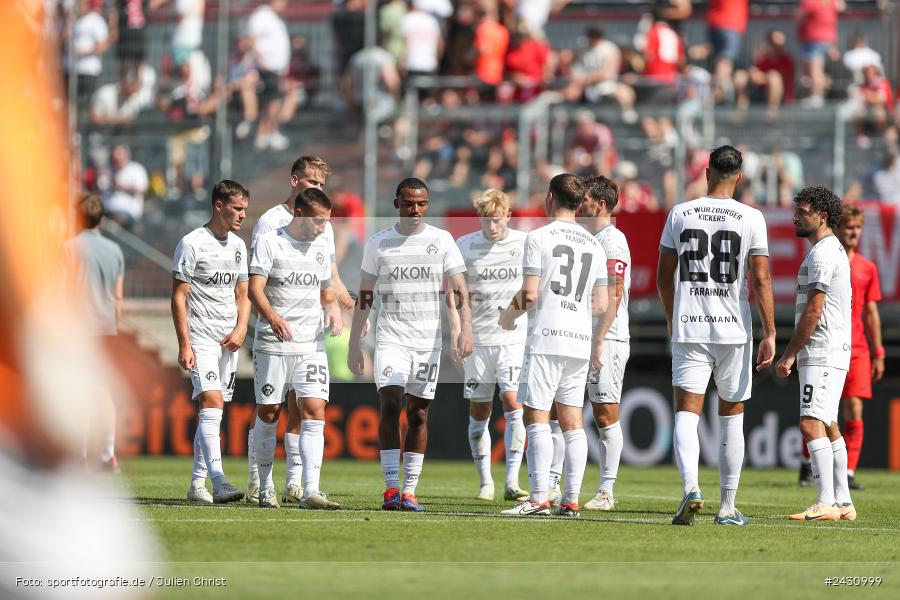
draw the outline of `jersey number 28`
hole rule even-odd
[[[681,233],[680,242],[690,244],[692,240],[696,240],[696,248],[683,251],[679,257],[679,281],[698,282],[708,282],[711,278],[713,282],[730,284],[736,280],[738,275],[738,263],[741,246],[741,238],[737,232],[726,230],[717,231],[712,235],[711,242],[707,233],[700,229],[686,229]],[[704,261],[711,251],[712,257],[709,264],[709,272],[692,270],[691,261]],[[723,266],[728,267],[723,270]]]

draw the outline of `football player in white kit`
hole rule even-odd
[[[524,325],[508,332],[504,330],[498,324],[498,314],[521,288],[522,276],[522,259],[526,233],[508,227],[510,216],[510,198],[500,190],[488,189],[473,202],[480,218],[482,228],[456,241],[466,264],[466,281],[472,307],[473,353],[464,363],[464,396],[469,402],[469,444],[481,482],[477,499],[494,500],[495,490],[490,470],[492,445],[488,425],[491,414],[495,384],[499,386],[506,425],[504,441],[506,459],[505,500],[520,500],[528,495],[519,487],[519,473],[525,442],[522,406],[516,399],[527,331]]]
[[[407,178],[398,185],[394,202],[399,214],[398,223],[369,237],[363,253],[359,298],[351,329],[348,365],[355,374],[362,374],[364,366],[360,338],[376,293],[381,297],[381,306],[375,332],[374,374],[380,399],[379,439],[381,464],[385,483],[382,508],[388,510],[424,511],[415,495],[427,443],[427,412],[437,386],[442,344],[441,313],[442,280],[448,279],[448,310],[459,312],[454,318],[459,325],[451,331],[452,357],[459,363],[472,352],[472,322],[465,276],[465,263],[450,233],[422,222],[429,204],[428,187],[419,179]],[[408,427],[403,446],[404,480],[401,491],[399,480],[400,454],[400,413],[405,398]]]
[[[228,482],[222,469],[220,431],[224,403],[230,401],[234,390],[238,353],[247,331],[250,309],[248,293],[247,251],[245,243],[232,232],[240,230],[249,200],[249,192],[237,182],[224,180],[217,183],[212,190],[212,217],[208,223],[184,236],[176,247],[173,265],[172,313],[179,346],[178,361],[181,367],[190,371],[193,388],[193,396],[199,403],[199,422],[194,439],[194,464],[188,499],[196,502],[219,503],[241,500],[243,493]],[[213,481],[214,492],[211,497],[205,486],[207,473]]]
[[[756,357],[757,372],[767,368],[774,358],[775,340],[772,287],[769,266],[766,223],[760,211],[731,199],[741,177],[742,159],[740,152],[730,146],[721,146],[712,152],[707,170],[708,196],[677,205],[669,214],[661,237],[657,284],[672,338],[672,376],[676,408],[673,441],[675,458],[681,475],[684,495],[672,522],[678,525],[691,525],[704,504],[698,482],[700,448],[697,429],[710,376],[714,378],[718,394],[718,411],[720,426],[719,465],[721,501],[715,524],[744,526],[749,521],[734,506],[744,454],[743,415],[745,401],[751,396],[752,356],[752,324],[746,279],[750,273],[764,335]]]
[[[606,269],[606,256],[599,241],[575,221],[575,213],[583,200],[585,188],[578,176],[562,173],[551,180],[545,202],[546,212],[553,222],[529,233],[526,238],[523,265],[524,278],[521,290],[500,315],[500,326],[511,331],[517,327],[516,320],[527,311],[529,335],[520,376],[519,397],[523,405],[528,443],[528,465],[531,495],[500,514],[515,516],[550,515],[549,489],[553,444],[549,422],[551,407],[555,404],[565,443],[565,484],[558,515],[576,517],[579,513],[579,494],[587,459],[587,444],[582,413],[588,368],[599,368],[603,341],[592,326],[592,312],[603,313],[608,303]]]
[[[847,450],[837,422],[840,399],[850,362],[851,348],[851,290],[850,265],[845,249],[832,230],[840,223],[843,207],[839,197],[825,187],[811,187],[801,190],[795,197],[794,222],[797,236],[807,238],[812,246],[800,267],[795,312],[795,331],[783,355],[776,364],[776,374],[783,378],[789,376],[794,365],[798,367],[800,383],[800,428],[806,443],[818,492],[818,501],[801,513],[789,515],[791,520],[855,520],[857,515],[850,496],[847,473]]]
[[[338,509],[340,505],[328,499],[319,490],[324,444],[325,409],[329,396],[328,362],[324,350],[324,330],[330,327],[332,336],[339,335],[342,328],[341,314],[331,289],[331,264],[328,244],[323,235],[331,213],[331,201],[320,189],[310,187],[296,195],[295,217],[288,225],[260,236],[251,257],[249,293],[251,301],[260,316],[254,341],[254,375],[257,409],[254,440],[261,484],[258,503],[263,508],[278,508],[271,476],[276,443],[276,427],[282,404],[290,388],[295,391],[301,414],[300,452],[303,472],[303,495],[299,506],[311,509]]]
[[[321,158],[314,156],[301,156],[292,163],[290,181],[290,194],[284,202],[271,208],[261,215],[253,229],[251,237],[251,254],[260,235],[286,226],[294,217],[295,198],[301,191],[312,188],[323,190],[330,173],[329,165]],[[286,477],[281,499],[283,503],[299,503],[303,496],[302,479],[302,462],[299,449],[300,439],[300,414],[293,387],[288,392],[288,421],[284,441],[287,463]],[[335,259],[334,236],[332,225],[328,221],[322,239],[329,245],[332,274],[332,291],[343,308],[352,308],[353,301],[340,279]],[[247,501],[254,504],[258,502],[259,483],[258,468],[254,454],[254,428],[252,422],[248,434],[248,455],[249,477]]]
[[[594,327],[599,326],[603,341],[602,368],[598,371],[589,371],[587,393],[598,429],[599,445],[600,480],[595,496],[584,505],[583,509],[609,511],[615,508],[614,487],[623,446],[623,436],[619,420],[619,405],[621,401],[624,372],[630,353],[628,308],[631,280],[631,259],[630,250],[624,233],[613,224],[611,215],[618,203],[619,191],[615,182],[603,176],[595,176],[585,179],[586,195],[578,213],[580,223],[599,240],[607,256],[607,268],[609,304],[602,321],[595,316]]]

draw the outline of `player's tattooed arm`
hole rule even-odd
[[[342,334],[344,325],[340,307],[333,285],[322,290],[320,294],[320,301],[324,310],[324,325],[326,329],[331,329],[331,337],[336,337]],[[347,289],[344,289],[345,294]]]
[[[523,314],[532,308],[537,301],[538,289],[540,281],[540,276],[536,275],[525,275],[520,291],[515,294],[511,300],[509,305],[501,312],[499,323],[502,328],[506,330],[514,330],[516,327],[515,321]]]
[[[884,372],[884,350],[882,344],[881,325],[880,316],[876,301],[870,301],[865,304],[864,311],[864,328],[866,337],[874,351],[872,359],[872,372],[873,380],[877,382],[882,379]]]
[[[660,254],[658,265],[656,281],[659,296],[664,309],[667,321],[669,334],[672,335],[673,327],[672,329],[673,318],[675,285],[674,278],[678,260],[678,256],[673,254]]]
[[[186,298],[190,288],[190,283],[177,279],[173,279],[173,287],[171,301],[171,307],[175,329],[179,347],[178,352],[178,362],[181,367],[186,370],[193,369],[195,362],[195,357],[191,347],[189,335]]]
[[[796,326],[792,337],[784,353],[775,366],[777,375],[782,378],[789,376],[799,351],[806,345],[815,329],[824,308],[826,292],[816,289],[810,289],[807,296],[807,303]]]
[[[231,352],[237,352],[242,345],[246,335],[249,322],[250,310],[251,305],[248,296],[248,281],[244,280],[237,283],[235,287],[235,301],[237,309],[237,322],[234,328],[221,342],[222,347]]]
[[[249,299],[259,315],[269,323],[276,338],[281,342],[292,340],[292,332],[290,327],[287,323],[272,307],[264,291],[268,279],[265,275],[251,274],[249,281]]]
[[[376,280],[374,276],[363,271],[361,272],[360,287],[352,320],[348,356],[348,366],[355,375],[362,375],[365,368],[365,362],[360,345],[361,338],[364,334],[365,324],[367,323],[374,299],[374,289]]]
[[[471,308],[464,273],[458,273],[449,277],[448,284],[451,292],[448,296],[448,314],[456,313],[456,318],[458,322],[458,331],[455,337],[452,337],[452,359],[459,363],[471,354],[473,346],[473,341]],[[451,337],[453,334],[452,323],[451,319]]]
[[[775,358],[775,347],[776,333],[774,317],[774,298],[770,273],[768,256],[753,255],[748,258],[752,275],[751,279],[757,307],[763,329],[763,338],[759,346],[756,363],[756,370],[761,371],[770,366]]]

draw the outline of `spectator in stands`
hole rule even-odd
[[[646,45],[644,52],[644,76],[655,83],[670,85],[674,85],[679,72],[680,66],[685,56],[684,45],[680,36],[662,16],[662,10],[658,7],[653,8],[653,24],[647,34]]]
[[[614,98],[622,110],[622,119],[627,123],[635,123],[638,117],[634,109],[635,93],[633,88],[619,80],[622,56],[619,47],[611,41],[606,39],[603,32],[599,28],[591,27],[586,32],[588,46],[573,69],[571,81],[564,91],[564,97],[569,101],[576,102],[585,101],[595,104],[607,97]]]
[[[748,0],[709,0],[707,9],[706,18],[708,29],[708,36],[712,49],[712,67],[716,92],[716,98],[719,102],[732,100],[734,95],[732,80],[734,65],[741,52],[743,37],[747,29],[748,17]]]
[[[374,46],[370,48],[363,48],[352,57],[342,82],[346,96],[350,101],[353,115],[360,114],[364,105],[364,91],[365,73],[372,71],[375,75],[375,95],[373,99],[373,107],[383,111],[392,111],[396,108],[401,86],[400,76],[393,55],[385,49],[379,46]]]
[[[174,4],[177,21],[172,34],[172,59],[175,64],[179,65],[189,60],[194,51],[201,49],[203,29],[203,23],[205,8],[205,0],[151,0],[151,11],[157,10],[163,6],[170,3]]]
[[[780,145],[772,149],[771,158],[777,178],[778,197],[777,204],[782,207],[794,207],[793,198],[797,192],[806,187],[802,159],[794,152],[784,150]]]
[[[331,19],[333,35],[333,42],[336,49],[337,65],[339,74],[343,74],[348,66],[350,58],[357,52],[365,46],[365,0],[345,0],[342,6],[334,12]]]
[[[612,131],[606,124],[597,121],[595,114],[591,110],[583,109],[576,114],[576,130],[566,155],[566,171],[580,176],[597,175],[611,176],[618,163],[615,141]]]
[[[745,109],[752,99],[765,99],[770,117],[775,117],[781,104],[794,102],[794,61],[784,47],[786,39],[784,33],[778,30],[770,30],[758,47],[754,63],[748,70],[737,70],[734,79],[738,106]]]
[[[438,20],[431,14],[419,7],[423,0],[413,1],[412,8],[403,18],[401,25],[401,33],[404,38],[405,54],[402,66],[404,76],[417,75],[432,75],[436,73],[439,63],[439,59],[443,51],[443,43],[442,32]]]
[[[113,43],[115,43],[120,66],[136,68],[143,63],[145,55],[145,47],[146,27],[148,19],[148,0],[115,0],[110,15],[110,29],[113,34]]]
[[[78,17],[72,27],[72,47],[75,53],[75,57],[69,57],[67,67],[70,77],[73,72],[77,74],[77,101],[80,108],[87,106],[97,87],[102,70],[102,55],[108,50],[110,42],[110,35],[107,23],[99,11],[103,0],[79,0],[79,6]]]
[[[509,48],[510,36],[509,32],[498,20],[497,6],[495,2],[484,2],[479,10],[479,22],[475,30],[474,47],[476,53],[475,60],[475,75],[482,83],[492,87],[497,85],[503,80],[504,72],[504,59]]]
[[[857,131],[857,141],[860,148],[869,148],[871,144],[870,136],[881,137],[891,123],[891,112],[894,102],[891,84],[883,74],[880,67],[870,63],[862,68],[862,82],[857,86],[853,86],[850,91],[851,102],[855,103],[856,109],[853,121]]]
[[[863,68],[869,65],[875,65],[883,70],[882,58],[879,53],[870,47],[864,34],[862,31],[857,31],[852,40],[850,49],[846,51],[843,57],[843,64],[851,73],[853,77],[853,83],[857,85],[863,83],[863,76],[862,72]]]
[[[442,25],[445,20],[452,16],[453,12],[453,3],[449,0],[413,0],[413,3],[421,10],[431,15]],[[491,2],[496,0],[487,0]]]
[[[499,143],[493,145],[489,148],[486,169],[481,179],[481,187],[486,188],[492,187],[510,192],[516,189],[517,181],[518,148],[515,129],[511,128],[504,128],[499,137]]]
[[[254,145],[257,150],[268,149],[279,151],[287,149],[290,142],[279,130],[279,118],[284,102],[280,89],[280,80],[288,71],[291,55],[291,44],[286,25],[280,16],[287,6],[287,0],[270,0],[258,7],[249,15],[246,26],[247,37],[258,69],[261,88],[259,92],[259,105],[262,109]]]
[[[291,120],[297,107],[304,106],[310,102],[317,95],[321,71],[320,67],[310,59],[306,38],[298,35],[291,38],[291,59],[287,75],[281,80],[285,96],[285,102],[278,121],[285,123]]]
[[[619,188],[619,205],[622,212],[632,213],[639,212],[658,212],[661,208],[652,187],[649,183],[640,180],[637,166],[632,161],[621,161],[615,171],[615,180]]]
[[[117,126],[131,124],[142,110],[149,108],[153,103],[155,91],[156,75],[151,66],[144,64],[138,65],[126,63],[120,65],[119,83],[111,83],[101,86],[95,93],[91,101],[90,118],[92,124],[107,126]]]
[[[546,35],[545,26],[551,13],[558,12],[568,4],[570,0],[517,0],[516,5],[516,12],[520,21],[524,23],[534,32]]]
[[[388,0],[378,10],[379,31],[382,39],[382,46],[393,56],[395,64],[399,64],[404,55],[405,41],[401,33],[401,21],[408,11],[406,0]]]
[[[837,43],[837,33],[838,13],[845,9],[844,0],[802,0],[797,14],[798,24],[798,37],[803,47],[804,71],[809,83],[809,96],[802,101],[805,106],[814,108],[823,106],[828,81],[825,72],[825,60],[827,52]]]
[[[109,179],[101,189],[105,187],[104,208],[107,215],[122,226],[131,229],[143,216],[144,194],[148,191],[149,183],[147,171],[142,165],[132,160],[128,147],[121,144],[114,147],[111,156],[111,163],[112,169]]]
[[[522,21],[511,41],[511,46],[505,60],[506,76],[515,86],[515,93],[514,97],[517,102],[526,102],[538,94],[548,79],[548,69],[550,65],[551,48],[543,38],[541,34],[536,34]]]
[[[219,100],[224,91],[221,81],[213,87],[210,65],[202,51],[196,50],[178,66],[179,78],[168,92],[160,95],[160,106],[168,115],[170,120],[180,128],[168,141],[169,156],[168,183],[172,196],[177,197],[180,189],[187,187],[194,201],[206,202],[208,194],[204,179],[209,169],[209,139],[211,135],[210,119],[217,109]]]
[[[442,75],[471,75],[474,71],[475,49],[474,50],[475,30],[478,19],[474,4],[470,2],[461,2],[456,4],[453,16],[449,23],[446,44],[446,49],[442,57],[441,71]]]
[[[882,168],[875,172],[873,176],[874,188],[879,200],[885,203],[889,203],[900,207],[900,160],[896,150],[889,150],[885,155],[885,157]]]

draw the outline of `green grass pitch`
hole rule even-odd
[[[853,496],[860,516],[856,522],[790,523],[786,516],[814,502],[815,490],[796,486],[796,472],[784,470],[744,470],[736,504],[752,520],[747,528],[713,526],[712,521],[718,502],[718,479],[715,469],[702,469],[700,480],[707,504],[694,527],[678,527],[668,524],[681,496],[676,467],[621,468],[616,488],[617,510],[611,513],[583,512],[581,518],[503,518],[497,513],[512,503],[476,501],[477,477],[471,462],[426,461],[417,493],[428,513],[381,512],[382,476],[377,462],[325,461],[321,486],[344,507],[340,511],[318,512],[289,508],[263,510],[244,503],[197,506],[183,500],[189,483],[190,458],[135,458],[122,461],[123,472],[144,518],[157,534],[164,549],[169,577],[225,577],[228,587],[168,587],[157,590],[160,597],[197,598],[310,597],[327,598],[473,598],[602,597],[726,598],[740,592],[763,593],[765,598],[900,597],[900,524],[898,518],[900,474],[868,470],[860,474],[868,488]],[[880,586],[825,586],[827,577],[882,577]],[[246,461],[226,458],[224,466],[231,483],[246,486]],[[598,478],[597,465],[589,465],[582,491],[582,503],[591,497]],[[279,494],[284,475],[283,459],[274,475]],[[494,481],[503,482],[502,465],[494,465]]]

